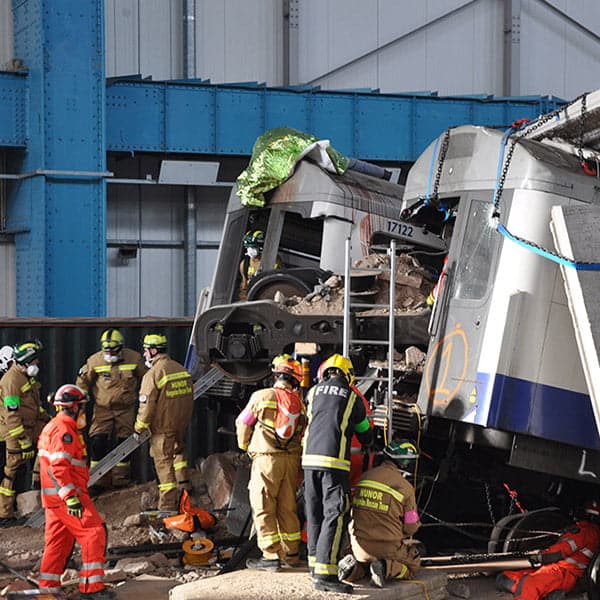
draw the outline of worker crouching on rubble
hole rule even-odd
[[[340,561],[338,573],[339,580],[358,581],[370,572],[373,584],[381,588],[386,580],[412,579],[420,564],[418,547],[409,540],[420,528],[420,520],[417,508],[414,487],[405,478],[409,472],[413,472],[418,453],[414,445],[408,441],[393,441],[383,449],[384,462],[379,466],[365,472],[357,483],[353,500],[350,533],[352,552]]]
[[[596,500],[585,503],[583,514],[573,525],[565,530],[554,544],[530,557],[532,568],[515,571],[505,571],[497,576],[496,583],[498,589],[513,594],[514,600],[562,600],[575,586],[577,581],[584,575],[587,568],[600,547],[600,505]]]
[[[193,407],[193,387],[191,375],[181,364],[166,355],[167,339],[164,335],[153,333],[145,336],[143,342],[143,352],[148,370],[141,382],[138,411],[134,426],[135,433],[139,434],[146,429],[151,430],[150,454],[153,459],[158,481],[159,498],[158,503],[158,510],[178,511],[181,490],[191,490],[185,444],[185,434],[192,417]]]
[[[289,567],[299,566],[299,546],[301,539],[301,529],[297,511],[296,496],[300,471],[301,441],[306,422],[306,416],[300,388],[303,373],[301,363],[286,355],[274,358],[272,372],[275,380],[272,387],[256,391],[252,394],[248,403],[236,420],[237,439],[240,449],[247,450],[252,460],[251,474],[248,488],[258,546],[263,553],[260,559],[249,559],[246,564],[248,568],[278,572],[282,562]]]
[[[349,359],[336,353],[320,365],[318,374],[319,382],[308,391],[308,426],[304,441],[302,462],[305,478],[305,498],[307,519],[308,549],[308,561],[313,580],[314,589],[322,591],[352,593],[351,585],[338,580],[338,561],[342,537],[347,525],[347,520],[350,508],[350,452],[352,436],[355,432],[359,441],[363,446],[372,444],[372,431],[363,403],[350,388],[354,378],[354,368]]]
[[[61,589],[60,580],[76,540],[81,547],[82,561],[80,572],[79,590],[84,599],[105,600],[114,598],[114,593],[105,588],[103,581],[106,544],[106,532],[105,525],[90,497],[87,486],[89,478],[86,447],[83,437],[85,422],[84,404],[89,400],[83,389],[67,383],[55,392],[53,403],[58,413],[43,429],[38,443],[43,506],[45,510],[45,546],[40,568],[39,583],[41,592],[58,593]]]
[[[89,431],[90,467],[92,468],[108,453],[132,434],[139,383],[146,370],[141,354],[124,346],[124,339],[119,330],[112,328],[102,332],[99,351],[90,356],[79,371],[76,384],[87,392],[91,392],[94,402],[92,421]],[[122,460],[112,470],[112,484],[116,487],[122,487],[130,484],[130,464],[128,460]],[[98,483],[92,491],[100,491],[105,487],[110,487],[110,475]]]

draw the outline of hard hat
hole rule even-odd
[[[145,336],[143,340],[143,348],[155,348],[159,350],[165,350],[167,346],[167,339],[165,335],[153,333]]]
[[[288,354],[283,354],[275,357],[272,362],[272,371],[275,375],[279,374],[293,378],[299,385],[303,378],[302,366],[300,362],[292,357]]]
[[[322,380],[326,377],[329,371],[334,369],[341,373],[346,379],[350,386],[354,380],[354,369],[351,360],[339,354],[334,354],[323,362],[318,369],[318,378]]]
[[[102,333],[100,341],[101,345],[101,349],[105,351],[112,351],[116,352],[120,351],[123,347],[124,343],[124,339],[122,335],[118,329],[111,328],[106,330]]]
[[[590,500],[585,503],[584,508],[584,512],[586,516],[593,517],[600,520],[600,504],[595,500]]]
[[[0,372],[4,372],[8,370],[10,363],[13,359],[14,350],[13,347],[7,345],[0,348]]]
[[[263,248],[265,236],[264,231],[260,230],[256,230],[254,231],[248,231],[245,235],[243,239],[243,243],[244,247],[259,246],[257,247]]]
[[[383,450],[383,455],[395,462],[398,466],[406,468],[413,465],[415,460],[418,458],[418,452],[416,446],[408,440],[400,440],[398,441],[394,440],[387,445]]]
[[[17,345],[13,348],[13,358],[19,365],[27,365],[37,358],[39,358],[39,355],[43,348],[42,343],[38,340],[30,340]]]
[[[76,385],[70,384],[65,384],[58,389],[54,395],[53,402],[54,406],[59,407],[70,407],[74,405],[87,402],[89,398],[86,392]]]

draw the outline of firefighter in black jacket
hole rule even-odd
[[[335,353],[319,367],[319,381],[308,393],[308,426],[304,441],[302,464],[305,475],[305,494],[308,541],[308,561],[315,590],[348,593],[352,592],[352,586],[338,580],[337,573],[341,539],[346,528],[350,504],[350,451],[352,434],[356,433],[361,444],[370,445],[372,441],[372,432],[363,403],[350,388],[354,378],[353,364],[349,359]]]

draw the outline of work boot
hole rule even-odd
[[[279,559],[267,559],[263,557],[257,559],[248,559],[246,562],[246,567],[249,569],[260,570],[264,571],[277,572],[280,570],[281,565]]]
[[[566,594],[564,591],[560,590],[555,590],[549,594],[544,597],[544,600],[563,600],[566,598]]]
[[[508,593],[512,593],[512,589],[515,583],[509,577],[502,573],[497,575],[495,582],[496,586],[498,590]]]
[[[371,580],[374,585],[379,588],[383,588],[385,585],[386,565],[385,560],[378,560],[370,563]]]
[[[18,518],[13,516],[14,517],[10,517],[0,518],[0,528],[6,528],[21,525],[27,520],[23,517]]]
[[[82,599],[89,600],[113,600],[117,597],[115,593],[112,589],[105,588],[99,591],[91,593],[83,593],[80,595]]]
[[[306,567],[307,565],[306,561],[302,561],[300,558],[299,553],[290,554],[285,557],[282,561],[281,565],[288,568],[297,569]]]
[[[347,579],[353,571],[357,563],[356,559],[352,554],[348,554],[338,562],[338,580],[342,581]]]
[[[337,577],[333,575],[315,575],[313,579],[313,586],[315,590],[320,591],[340,593],[352,593],[353,589],[352,585],[339,581]]]

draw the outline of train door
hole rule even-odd
[[[474,423],[477,406],[477,391],[479,382],[478,361],[488,315],[501,235],[496,232],[492,218],[493,206],[484,193],[470,193],[460,199],[447,263],[439,281],[438,291],[430,322],[430,332],[431,338],[418,400],[420,408],[428,414]]]

